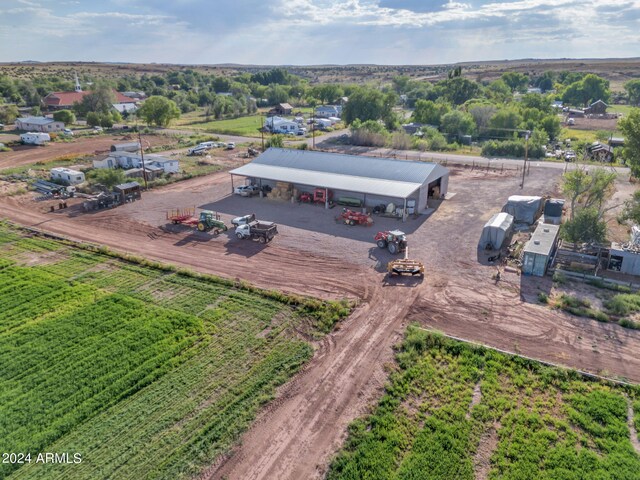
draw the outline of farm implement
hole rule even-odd
[[[422,262],[415,260],[408,259],[408,246],[405,250],[405,255],[403,259],[399,259],[393,260],[388,263],[388,276],[410,274],[413,276],[418,275],[422,277],[424,276],[424,265]]]
[[[217,212],[213,212],[209,210],[204,210],[200,212],[199,216],[195,216],[195,207],[191,208],[175,209],[167,212],[166,218],[174,224],[180,224],[195,228],[202,232],[213,230],[213,233],[217,235],[221,231],[227,231],[228,227],[220,220],[220,216]]]
[[[342,212],[336,219],[337,222],[342,222],[348,225],[361,225],[370,226],[373,224],[373,220],[370,215],[364,214],[365,213],[356,212],[346,208],[343,208]]]

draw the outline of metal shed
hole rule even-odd
[[[501,212],[493,215],[483,228],[478,247],[485,250],[499,250],[502,246],[505,240],[511,232],[514,220],[513,216],[505,212]]]
[[[531,238],[524,247],[523,256],[522,273],[529,275],[539,276],[541,277],[545,275],[551,258],[556,248],[559,229],[559,225],[543,223],[539,223]]]
[[[251,162],[231,171],[233,189],[233,176],[245,176],[256,184],[273,186],[278,182],[285,182],[300,190],[315,188],[325,188],[333,191],[334,197],[345,196],[359,198],[364,206],[374,206],[381,203],[400,202],[406,211],[407,205],[414,203],[418,213],[424,213],[428,207],[428,198],[443,198],[447,191],[449,170],[435,163],[397,160],[396,159],[289,149],[270,148]]]
[[[631,275],[640,275],[640,246],[630,243],[626,244],[612,243],[609,253],[609,260],[608,269],[614,271]]]

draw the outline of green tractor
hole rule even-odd
[[[228,228],[220,218],[218,214],[214,214],[214,212],[207,210],[202,210],[200,214],[198,221],[197,226],[198,231],[203,232],[213,230],[213,233],[217,235],[221,231],[227,231]]]

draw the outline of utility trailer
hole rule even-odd
[[[260,221],[254,221],[246,224],[238,226],[235,231],[236,235],[239,239],[250,239],[254,240],[256,239],[261,243],[265,244],[271,241],[275,236],[278,233],[276,224],[272,222]]]
[[[212,230],[215,235],[219,234],[222,230],[227,232],[228,228],[220,218],[219,213],[208,210],[202,210],[198,216],[195,215],[195,207],[190,208],[174,209],[167,212],[166,218],[174,224],[179,224],[186,225],[193,228],[197,228],[199,231],[204,232]]]

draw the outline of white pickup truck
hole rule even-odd
[[[247,224],[256,220],[255,214],[249,214],[243,216],[234,218],[231,222],[236,227]]]

